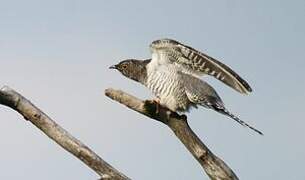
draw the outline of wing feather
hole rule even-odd
[[[241,93],[247,93],[252,92],[250,85],[235,72],[230,68],[226,65],[211,57],[207,55],[177,41],[169,39],[160,39],[162,40],[157,40],[151,43],[150,48],[154,57],[160,57],[158,58],[153,58],[153,61],[159,61],[158,64],[170,63],[176,65],[182,69],[182,71],[191,74],[195,76],[200,76],[206,74],[210,75],[221,81],[227,85]]]

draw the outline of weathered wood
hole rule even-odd
[[[192,130],[188,125],[186,116],[184,115],[181,116],[174,112],[173,112],[166,108],[162,107],[153,101],[146,100],[146,101],[141,100],[120,90],[106,89],[105,94],[112,99],[126,106],[131,109],[136,111],[142,114],[165,124],[170,128],[189,151],[200,164],[203,168],[209,177],[213,180],[238,180],[238,178],[235,174],[226,163],[219,158],[211,152],[208,148],[198,137]]]
[[[130,179],[114,168],[106,162],[88,147],[79,140],[75,138],[59,125],[24,97],[12,89],[8,87],[4,87],[0,89],[0,104],[10,107],[20,113],[24,118],[32,123],[63,148],[85,163],[89,167],[93,170],[99,175],[101,179],[122,180],[126,180]]]

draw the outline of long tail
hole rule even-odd
[[[240,119],[236,116],[230,112],[225,108],[221,107],[222,108],[218,107],[213,107],[214,110],[225,115],[230,117],[236,121],[240,124],[253,130],[258,133],[258,134],[263,135],[263,133],[250,125]]]

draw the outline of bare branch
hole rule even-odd
[[[228,165],[209,150],[192,130],[188,125],[186,116],[184,115],[181,116],[174,112],[173,112],[166,108],[162,107],[154,102],[149,100],[143,101],[137,98],[122,91],[118,90],[110,89],[105,89],[105,95],[116,101],[127,106],[127,107],[140,113],[151,118],[161,122],[167,125],[175,134],[200,164],[208,175],[212,180],[238,180],[238,178]]]
[[[121,173],[106,162],[102,159],[88,147],[84,144],[75,138],[45,114],[41,110],[36,107],[28,100],[18,93],[12,89],[8,87],[4,87],[0,89],[0,104],[10,107],[20,113],[24,118],[32,123],[58,144],[66,150],[71,153],[86,164],[89,167],[97,173],[102,179],[121,180],[125,180],[130,179]]]

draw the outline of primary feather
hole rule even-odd
[[[227,85],[241,93],[247,93],[252,92],[252,90],[248,83],[244,80],[236,73],[230,68],[224,64],[213,58],[207,55],[177,41],[169,39],[160,39],[152,42],[150,46],[152,53],[153,61],[159,61],[155,64],[174,64],[179,67],[185,72],[190,74],[199,76],[205,74],[210,75],[221,81]]]

